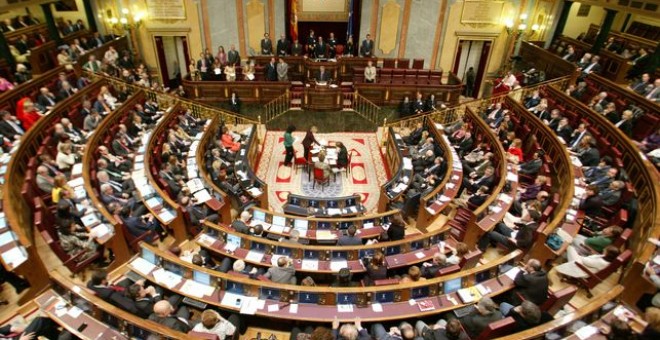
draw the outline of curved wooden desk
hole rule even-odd
[[[280,284],[268,281],[255,280],[221,273],[186,263],[170,254],[160,253],[160,261],[175,263],[184,271],[181,280],[173,286],[167,287],[172,291],[199,301],[228,310],[237,311],[241,308],[233,303],[232,294],[239,299],[254,296],[266,300],[266,305],[278,304],[278,310],[272,311],[265,309],[257,310],[255,315],[273,318],[302,321],[327,322],[336,315],[342,320],[352,320],[359,316],[364,321],[379,321],[421,317],[448,311],[465,306],[456,292],[444,294],[443,284],[460,278],[460,286],[464,288],[477,285],[477,273],[489,273],[491,278],[479,283],[490,290],[489,296],[496,296],[513,288],[513,280],[506,274],[496,275],[498,266],[505,263],[514,263],[523,256],[521,251],[517,250],[485,265],[458,273],[423,281],[406,284],[385,286],[341,288],[335,287],[309,287]],[[194,277],[194,271],[202,272],[211,276],[210,295],[190,294],[186,285],[191,286],[186,281]],[[132,270],[151,282],[160,285],[153,273],[160,270],[159,266],[151,268],[138,265],[143,259],[137,259],[125,266],[127,270]],[[391,294],[392,302],[381,303],[382,312],[377,312],[372,308],[357,308],[357,306],[367,306],[377,299],[379,294]],[[416,302],[427,301],[433,305],[433,310],[421,311]],[[349,312],[337,312],[343,301],[349,302],[354,308]],[[291,313],[290,308],[291,304],[298,304],[298,313]],[[309,299],[306,295],[315,295],[313,304]],[[447,299],[452,298],[458,303],[454,304]],[[412,298],[414,304],[409,303]]]
[[[427,261],[438,251],[436,244],[445,239],[449,247],[455,247],[455,241],[445,235],[449,228],[442,228],[432,234],[415,236],[397,242],[384,242],[370,245],[356,246],[317,246],[277,242],[263,238],[238,233],[228,227],[216,225],[206,221],[206,230],[194,239],[201,246],[216,254],[242,260],[256,265],[270,267],[274,258],[283,255],[287,255],[296,260],[294,264],[295,270],[330,274],[337,273],[339,264],[332,265],[334,259],[353,272],[362,272],[366,271],[361,261],[362,258],[378,249],[386,255],[386,263],[388,268],[392,269]],[[227,237],[232,237],[240,239],[240,244],[233,250],[231,244],[227,250]],[[305,259],[316,260],[316,267],[306,264]],[[445,250],[448,254],[450,250],[448,246]]]

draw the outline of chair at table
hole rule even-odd
[[[297,157],[297,153],[295,149],[294,152],[294,166],[297,174],[298,167],[299,168],[301,167],[306,169],[308,166],[308,161],[303,157]]]
[[[324,185],[329,185],[329,177],[324,177],[324,174],[323,169],[315,168],[313,170],[314,176],[313,189],[317,183],[321,186],[322,190]]]

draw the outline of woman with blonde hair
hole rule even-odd
[[[43,115],[38,112],[35,107],[34,104],[30,98],[25,97],[25,98],[20,99],[17,105],[16,118],[20,121],[26,133]]]
[[[71,197],[74,193],[73,190],[68,185],[66,177],[62,174],[57,174],[53,179],[53,188],[51,192],[52,203],[58,203],[62,195],[61,196],[62,191],[68,191]]]
[[[510,147],[508,148],[507,153],[507,160],[512,163],[517,164],[523,161],[522,140],[518,138],[517,138],[515,139],[514,139]]]

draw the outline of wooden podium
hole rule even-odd
[[[327,84],[323,85],[312,83],[307,85],[304,90],[304,96],[302,105],[304,109],[322,111],[337,111],[342,109],[342,95],[341,88],[338,86]]]

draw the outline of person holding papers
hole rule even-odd
[[[304,151],[304,156],[305,160],[309,160],[309,154],[312,147],[312,145],[320,145],[320,144],[316,139],[314,135],[318,130],[316,126],[312,126],[309,130],[307,130],[306,134],[302,142],[303,147]]]
[[[297,281],[295,274],[296,272],[291,259],[287,257],[280,257],[277,261],[277,266],[269,268],[264,276],[274,282],[279,283],[287,284],[291,284],[295,285]]]
[[[515,305],[520,303],[521,299],[528,300],[538,305],[543,304],[547,299],[549,281],[546,273],[543,269],[540,262],[536,259],[529,259],[520,272],[518,272],[514,279],[515,287],[511,296],[510,302]]]

